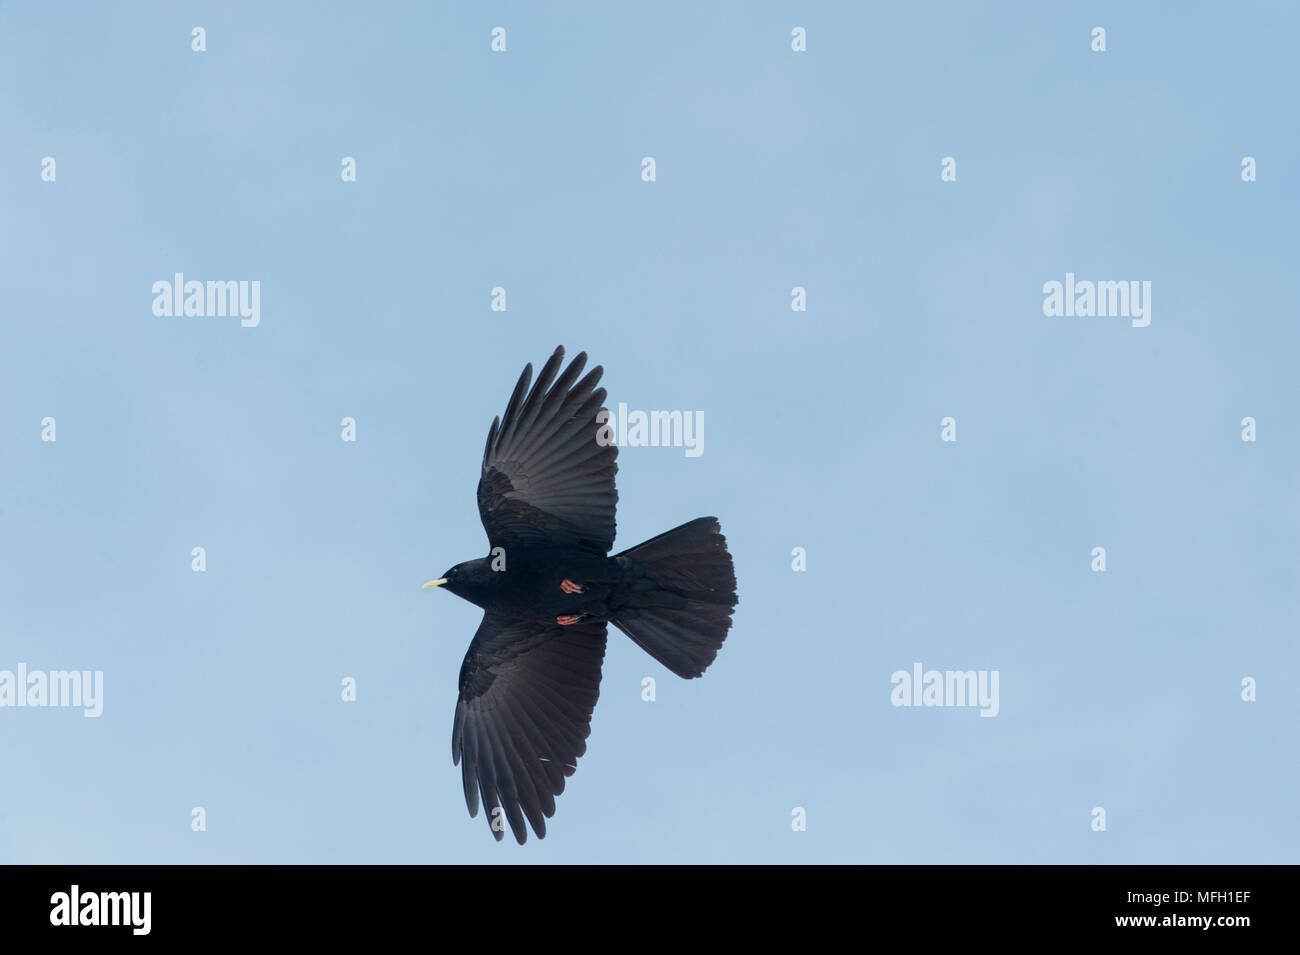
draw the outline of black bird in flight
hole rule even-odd
[[[452,735],[453,762],[462,764],[464,794],[471,818],[477,814],[481,797],[494,838],[502,840],[505,817],[519,845],[527,840],[527,822],[541,839],[558,797],[585,751],[592,712],[598,697],[607,626],[610,622],[671,671],[686,679],[700,676],[713,661],[728,632],[737,598],[733,563],[716,517],[698,518],[617,555],[607,557],[615,536],[617,450],[604,423],[600,365],[578,380],[587,360],[582,352],[560,373],[565,349],[557,347],[530,390],[532,364],[524,368],[502,417],[493,421],[485,447],[476,499],[491,551],[489,556],[458,564],[424,587],[442,587],[486,611],[461,667]]]

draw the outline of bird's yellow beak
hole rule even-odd
[[[432,580],[422,585],[422,589],[428,589],[442,586],[447,582],[447,578],[441,578]]]

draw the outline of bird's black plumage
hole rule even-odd
[[[474,817],[481,801],[495,837],[501,840],[505,823],[522,845],[529,825],[540,838],[578,758],[583,755],[598,694],[608,623],[612,623],[675,673],[688,679],[704,673],[727,635],[736,598],[733,565],[716,518],[699,518],[618,555],[607,556],[615,538],[617,447],[598,439],[605,389],[597,387],[603,370],[598,366],[579,379],[587,360],[582,352],[561,372],[565,350],[557,347],[530,388],[532,366],[525,366],[502,417],[493,421],[485,447],[477,497],[491,555],[454,566],[436,583],[486,610],[461,667],[452,741],[453,762],[461,764],[466,805]]]
[[[541,371],[530,391],[531,364],[520,376],[502,419],[494,419],[487,439],[477,497],[481,518],[490,541],[500,544],[566,546],[606,555],[612,546],[615,535],[617,447],[598,443],[596,417],[607,393],[596,386],[603,373],[599,365],[578,382],[587,358],[581,352],[557,378],[565,351],[558,347]]]

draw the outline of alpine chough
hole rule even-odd
[[[493,420],[486,443],[477,491],[478,508],[489,541],[490,555],[458,564],[424,587],[442,587],[486,611],[461,666],[452,734],[452,761],[461,765],[465,800],[472,818],[482,802],[494,838],[501,841],[506,821],[518,843],[527,841],[527,822],[541,839],[558,797],[585,751],[592,713],[598,697],[607,626],[611,623],[672,672],[686,679],[700,676],[713,661],[728,632],[737,598],[733,563],[716,517],[700,517],[614,556],[617,455],[604,409],[600,365],[581,377],[587,354],[579,353],[561,373],[565,349],[557,347],[530,388],[532,365],[524,367],[502,417]]]

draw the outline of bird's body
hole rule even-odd
[[[583,754],[599,686],[608,623],[614,625],[677,675],[690,679],[704,673],[726,637],[737,600],[733,564],[716,518],[699,518],[610,557],[615,532],[617,451],[603,426],[599,365],[579,381],[587,357],[580,353],[562,373],[563,348],[556,348],[530,391],[531,364],[521,374],[503,417],[494,421],[486,444],[477,496],[491,554],[456,565],[428,586],[440,586],[484,609],[484,616],[461,668],[452,742],[453,762],[461,763],[465,799],[472,817],[483,800],[494,836],[501,840],[506,823],[522,845],[529,824],[540,838],[579,756]]]
[[[482,608],[511,618],[553,624],[558,617],[582,614],[608,619],[622,573],[616,559],[575,548],[526,546],[508,550],[497,558],[483,558],[465,563],[466,572],[461,578],[444,585],[446,589]],[[581,592],[566,592],[562,585],[567,579],[582,587]],[[492,570],[493,561],[504,564],[504,570]]]

